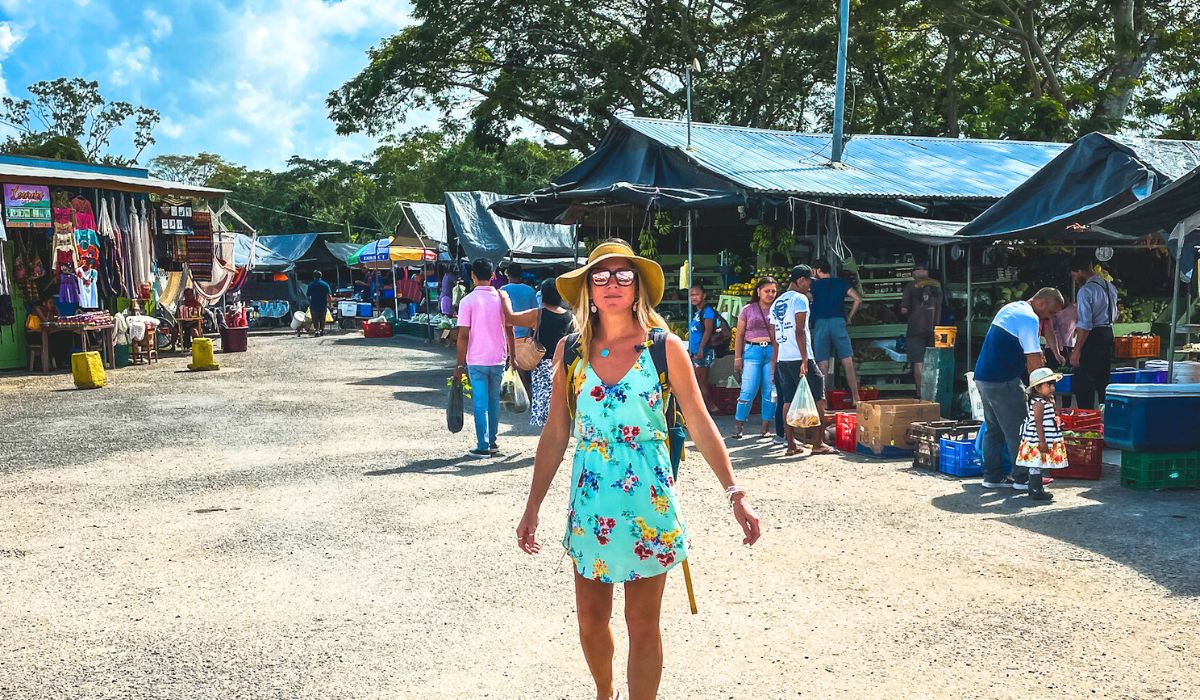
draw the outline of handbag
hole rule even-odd
[[[546,355],[546,348],[536,339],[540,325],[542,310],[538,310],[537,323],[530,336],[515,339],[514,346],[514,362],[518,368],[524,371],[533,371]]]

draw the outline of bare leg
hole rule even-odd
[[[859,386],[852,357],[848,357],[841,360],[846,376],[851,395],[851,400],[856,407],[859,400]]]
[[[790,409],[790,402],[783,405],[784,425],[784,429],[787,447],[785,456],[791,456],[796,454],[800,451],[795,442],[795,428],[786,422],[786,418],[787,414]]]
[[[628,665],[630,700],[652,700],[656,699],[662,673],[663,657],[660,627],[661,604],[667,576],[664,574],[626,583],[625,615],[629,633],[630,645]]]
[[[921,389],[922,381],[923,363],[913,363],[912,366],[915,384],[915,393],[918,400],[921,396]]]
[[[614,642],[611,624],[613,585],[584,578],[575,570],[576,605],[581,644],[585,658],[596,685],[597,700],[610,700],[614,694],[612,662],[614,653]]]
[[[695,374],[697,379],[704,404],[709,412],[713,412],[715,408],[710,397],[708,381],[709,371],[709,367],[694,367]]]
[[[819,400],[815,402],[820,420],[819,426],[811,429],[814,435],[812,442],[813,453],[818,454],[826,452],[830,450],[824,441],[825,425],[825,400]]]

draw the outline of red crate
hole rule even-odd
[[[1103,421],[1101,412],[1098,410],[1065,408],[1058,411],[1062,429],[1066,431],[1079,432],[1096,432],[1103,433]]]
[[[836,430],[835,447],[840,451],[844,453],[855,453],[857,445],[857,413],[842,412],[836,414],[835,422],[836,424]]]
[[[853,407],[849,391],[833,390],[826,391],[827,408],[834,411],[852,409]]]
[[[1157,358],[1160,354],[1160,340],[1158,336],[1121,336],[1114,339],[1114,357],[1121,359]]]
[[[362,327],[365,338],[389,338],[393,336],[393,331],[390,323],[371,323],[363,321]]]
[[[1066,437],[1068,467],[1060,469],[1053,470],[1052,476],[1059,478],[1097,480],[1101,478],[1104,442],[1103,438],[1090,438]]]
[[[873,401],[879,399],[879,392],[877,388],[860,388],[859,395],[861,401]]]
[[[741,392],[741,388],[729,388],[709,385],[709,395],[717,409],[714,415],[735,415],[738,398]],[[761,409],[760,395],[756,395],[751,405],[750,414],[754,415],[759,413]],[[773,416],[766,419],[773,420]]]

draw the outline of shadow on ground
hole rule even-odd
[[[453,457],[419,460],[397,468],[364,472],[364,476],[378,477],[383,476],[392,476],[407,473],[435,473],[466,477],[520,469],[531,468],[533,464],[533,456],[520,454],[498,456],[487,460],[470,458],[464,454]]]
[[[1196,597],[1200,594],[1200,491],[1170,491],[1146,492],[1129,490],[1120,486],[1116,468],[1106,464],[1102,481],[1059,480],[1049,491],[1068,487],[1091,486],[1077,495],[1087,505],[1036,504],[1020,493],[1009,490],[983,490],[977,481],[962,484],[962,492],[934,498],[931,505],[951,513],[992,515],[999,521],[1073,545],[1134,569],[1175,595]]]

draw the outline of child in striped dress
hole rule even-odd
[[[1038,501],[1049,501],[1054,497],[1045,491],[1042,476],[1042,470],[1063,468],[1068,466],[1065,442],[1057,416],[1054,401],[1054,384],[1064,376],[1044,367],[1035,370],[1030,374],[1029,397],[1029,412],[1022,428],[1020,447],[1015,461],[1017,465],[1029,468],[1029,498]]]

